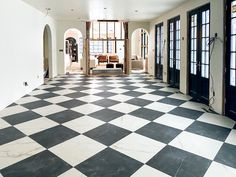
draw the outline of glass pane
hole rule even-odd
[[[236,51],[236,36],[231,36],[231,51]]]
[[[232,18],[231,25],[231,34],[236,34],[236,18],[234,18],[233,20]]]
[[[206,55],[206,64],[209,64],[209,52],[207,50]]]
[[[210,23],[210,10],[207,10],[206,13],[206,23]]]
[[[236,86],[235,74],[235,70],[231,70],[230,73],[230,85],[232,86]]]
[[[93,22],[93,37],[94,39],[98,39],[99,37],[99,22]]]
[[[115,36],[117,39],[121,39],[121,23],[119,22],[115,22]]]
[[[107,38],[107,23],[105,22],[100,22],[100,38],[105,39]]]
[[[231,53],[230,64],[231,62],[230,67],[231,68],[236,69],[236,53]]]
[[[202,28],[202,37],[206,37],[206,25],[203,25]]]
[[[205,66],[206,65],[201,65],[201,76],[204,77],[205,77],[205,71],[206,73]]]
[[[231,7],[234,8],[236,7],[233,7],[234,6],[236,5],[236,1],[233,1],[231,5],[233,6]],[[231,16],[234,17],[236,17],[236,12],[233,12],[233,10]]]
[[[209,37],[210,30],[209,29],[209,24],[207,24],[206,27],[206,37]]]
[[[114,28],[114,23],[112,22],[108,22],[108,38],[113,39],[114,39],[115,34],[113,33],[115,33]]]
[[[205,24],[206,22],[206,12],[204,12],[206,11],[202,12],[202,24]]]

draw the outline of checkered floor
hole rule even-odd
[[[190,101],[191,97],[183,95],[164,84],[150,78],[144,74],[134,74],[128,77],[87,77],[80,75],[73,75],[57,77],[47,84],[40,87],[0,112],[0,176],[7,177],[102,177],[166,177],[170,176],[181,177],[236,177],[236,126],[233,120],[217,115],[203,112],[204,105]]]

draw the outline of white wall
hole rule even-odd
[[[56,23],[51,17],[45,17],[45,15],[20,0],[9,0],[4,2],[0,7],[0,19],[1,23],[0,30],[0,67],[0,110],[18,99],[40,85],[44,82],[43,73],[43,36],[44,28],[47,23],[50,26],[52,35],[52,59],[53,67],[52,76],[57,76],[56,51]],[[23,85],[24,81],[28,82],[28,88]]]
[[[64,35],[67,30],[72,28],[76,29],[80,31],[82,35],[82,38],[85,39],[86,37],[86,24],[85,22],[71,21],[58,21],[57,23],[58,27],[57,36],[57,50],[58,68],[58,73],[61,74],[65,74],[66,70],[65,72],[66,67],[65,69],[64,54],[64,52],[59,52],[60,49],[64,50],[65,45],[64,42]],[[85,61],[84,57],[85,55],[83,53],[83,62],[84,60]],[[83,68],[86,68],[85,67],[85,62],[83,64]],[[84,73],[87,71],[84,69]]]
[[[132,47],[131,52],[131,56],[136,55],[140,56],[141,58],[141,30],[135,30],[132,35],[131,38],[132,42],[131,40]]]
[[[151,22],[150,29],[150,38],[149,43],[150,41],[149,60],[149,72],[154,75],[154,67],[153,67],[155,63],[154,58],[155,48],[154,44],[155,40],[155,24],[163,22],[164,24],[164,38],[167,42],[167,21],[171,18],[180,15],[181,23],[181,36],[185,39],[181,41],[181,61],[180,84],[180,91],[184,93],[188,93],[188,73],[187,42],[187,28],[188,30],[187,22],[188,12],[195,8],[210,2],[211,6],[211,22],[210,26],[211,30],[211,38],[216,33],[218,33],[218,37],[223,40],[224,38],[223,28],[224,24],[223,18],[224,10],[223,0],[189,0],[189,1],[163,15],[156,19]],[[216,44],[215,49],[212,56],[211,68],[211,73],[212,73],[215,85],[216,101],[213,106],[216,112],[221,113],[223,112],[223,80],[224,82],[223,73],[223,54],[224,49],[223,44],[218,41]],[[167,68],[168,70],[167,61],[167,44],[165,47],[164,55],[163,78],[164,82],[167,82]],[[210,89],[212,85],[212,81],[211,80]],[[212,95],[212,92],[209,93]]]

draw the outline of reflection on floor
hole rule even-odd
[[[170,88],[165,84],[151,78],[144,74],[134,74],[128,77],[87,77],[80,75],[70,75],[58,77],[35,90],[7,108],[0,112],[0,176],[7,177],[50,177],[54,176],[65,177],[143,177],[168,177],[172,176],[183,177],[236,177],[236,126],[233,120],[214,114],[203,112],[204,105],[189,101],[191,97],[177,93],[175,89]]]

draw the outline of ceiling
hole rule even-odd
[[[176,7],[182,3],[189,0],[22,0],[29,4],[46,14],[47,14],[46,8],[50,8],[49,15],[54,18],[58,20],[76,20],[80,21],[95,20],[104,20],[102,19],[111,20],[138,21],[149,21],[157,17],[163,13],[168,11]]]

